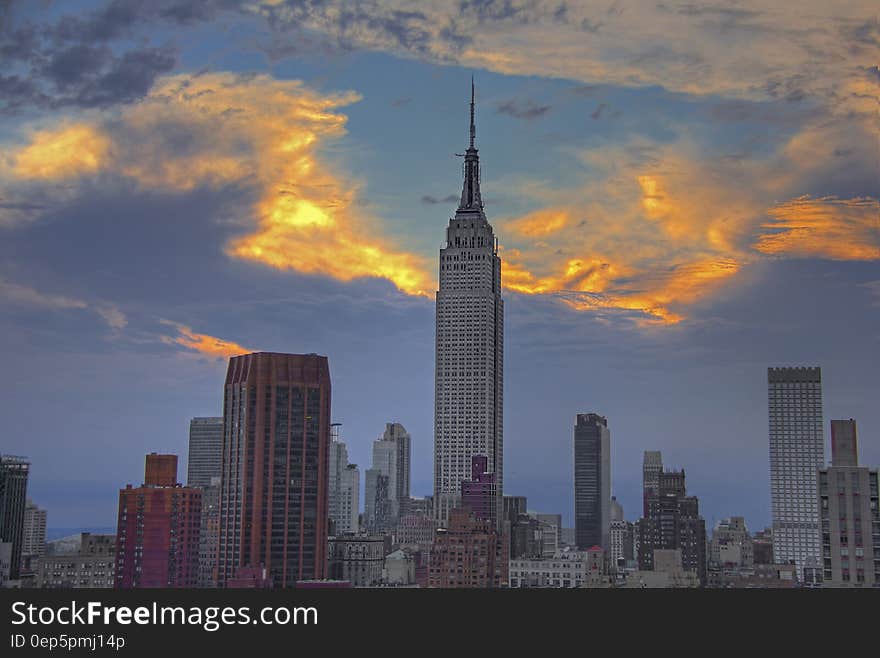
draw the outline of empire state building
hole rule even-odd
[[[501,261],[496,238],[484,212],[480,189],[480,172],[478,151],[475,146],[474,93],[473,81],[470,108],[470,144],[464,156],[463,188],[459,205],[446,230],[446,246],[440,250],[439,287],[436,297],[434,477],[434,507],[437,520],[445,527],[451,510],[461,503],[461,483],[472,478],[472,456],[483,455],[488,459],[488,471],[495,475],[496,519],[500,519],[503,487],[503,301],[501,295]]]

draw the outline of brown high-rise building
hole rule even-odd
[[[170,587],[194,588],[197,584],[202,490],[197,488],[185,487],[176,482],[177,455],[159,455],[154,453],[146,456],[144,484],[136,489],[129,485],[120,491],[117,535],[116,540],[116,570],[115,587],[121,589]]]
[[[254,353],[230,358],[225,387],[217,583],[223,588],[244,569],[265,571],[273,587],[293,587],[297,581],[325,578],[327,569],[328,497],[331,389],[328,361],[325,356],[270,353]]]

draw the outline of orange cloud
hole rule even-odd
[[[767,211],[774,220],[761,226],[768,231],[760,235],[754,245],[755,249],[765,254],[804,257],[815,257],[839,260],[880,260],[880,200],[868,197],[842,199],[832,196],[816,198],[806,195],[775,206]]]
[[[109,139],[94,127],[86,124],[79,123],[63,126],[54,130],[36,131],[31,137],[30,144],[16,153],[13,159],[13,173],[19,177],[33,179],[61,179],[94,173],[104,166],[110,145]]]
[[[317,152],[329,139],[343,135],[346,118],[336,110],[360,99],[356,93],[321,94],[294,80],[276,80],[266,75],[242,76],[226,72],[200,75],[176,75],[159,79],[145,99],[121,111],[118,127],[79,124],[36,133],[30,144],[16,153],[14,174],[23,179],[57,179],[107,170],[132,178],[144,187],[187,191],[199,186],[251,185],[259,194],[250,219],[253,228],[229,243],[228,254],[275,268],[328,276],[345,281],[363,277],[383,277],[408,294],[429,296],[435,285],[424,260],[395,246],[376,219],[367,215],[356,203],[357,184],[326,164]]]
[[[236,343],[208,335],[197,333],[185,325],[163,320],[162,323],[176,328],[179,334],[175,336],[161,336],[161,342],[172,345],[178,345],[208,357],[227,359],[230,357],[255,351]]]
[[[539,237],[551,235],[558,232],[566,226],[569,218],[567,213],[554,209],[543,209],[535,211],[516,220],[511,221],[504,224],[504,231],[530,237]]]

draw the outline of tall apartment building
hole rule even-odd
[[[337,536],[359,532],[359,494],[360,482],[359,471],[356,464],[349,464],[347,447],[340,437],[340,423],[331,424],[331,439],[329,453],[328,503],[329,514],[333,527],[332,531]]]
[[[769,446],[774,552],[777,563],[786,563],[793,560],[797,566],[799,578],[803,580],[803,570],[810,558],[820,561],[822,553],[818,510],[816,504],[818,492],[817,471],[824,466],[825,458],[824,453],[821,369],[817,367],[770,367],[768,372]]]
[[[14,581],[19,580],[21,561],[24,520],[27,498],[27,486],[30,464],[25,458],[8,455],[0,455],[0,543],[9,543],[9,566],[7,580]]]
[[[141,487],[133,488],[131,484],[120,490],[116,546],[116,589],[181,587],[194,588],[198,585],[199,551],[202,493],[200,488],[182,486],[176,482],[177,455],[146,455],[144,483]]]
[[[880,499],[878,495],[878,470],[859,466],[856,421],[850,420],[831,420],[832,465],[819,471],[818,508],[821,522],[823,559],[823,586],[837,588],[880,587]]]
[[[392,502],[390,496],[391,488],[390,477],[377,468],[370,468],[365,473],[365,491],[364,524],[368,533],[376,535],[383,535],[390,532],[394,526],[392,524]]]
[[[223,429],[223,417],[197,417],[190,420],[187,472],[187,486],[204,488],[211,486],[212,478],[219,478],[221,471],[221,464]]]
[[[635,558],[634,548],[635,544],[634,529],[634,524],[625,520],[623,508],[613,495],[611,501],[611,517],[609,533],[610,548],[608,552],[610,565],[614,569],[620,571],[633,563]]]
[[[217,552],[219,544],[219,509],[222,445],[224,425],[222,417],[196,417],[190,420],[187,472],[187,486],[202,488],[202,498],[199,549],[198,588],[211,588],[216,587]]]
[[[638,522],[638,561],[640,570],[649,571],[655,569],[655,551],[679,550],[681,554],[681,567],[686,571],[693,571],[704,586],[707,581],[706,531],[704,519],[699,515],[698,497],[686,495],[685,472],[672,470],[660,472],[658,495],[650,497],[648,515]]]
[[[495,475],[497,503],[496,519],[502,519],[503,469],[503,309],[501,278],[501,261],[495,236],[485,214],[481,197],[479,155],[475,146],[474,97],[472,85],[471,105],[470,144],[464,155],[464,180],[460,203],[446,230],[446,246],[440,250],[439,283],[436,300],[434,471],[434,509],[439,523],[446,526],[452,510],[460,505],[461,482],[470,478],[472,456],[479,454],[488,456],[489,471]]]
[[[298,580],[325,579],[327,567],[329,446],[330,440],[331,384],[327,358],[316,354],[300,355],[261,352],[232,357],[229,363],[225,386],[218,564],[218,586],[223,587],[243,569],[259,574],[265,569],[275,588],[293,587]]]
[[[28,499],[25,508],[22,535],[21,564],[22,572],[35,570],[35,561],[45,555],[47,512]]]
[[[605,417],[592,413],[577,415],[574,430],[574,468],[575,530],[577,546],[582,550],[587,550],[596,545],[607,550],[609,544],[611,492],[610,447],[610,434]]]
[[[116,550],[116,536],[111,534],[101,534],[81,533],[79,541],[74,548],[62,545],[60,551],[49,549],[44,557],[39,559],[35,570],[37,587],[44,588],[78,589],[87,588],[113,588],[115,584]]]
[[[385,458],[384,462],[388,470],[391,497],[393,501],[392,514],[396,518],[405,513],[410,500],[411,464],[411,436],[402,424],[395,422],[388,422],[382,436],[374,444],[374,467],[378,466],[376,459],[377,454],[376,449],[377,444],[385,446],[384,454],[393,453],[393,458]],[[383,449],[379,447],[379,455],[383,454]],[[393,464],[395,473],[391,473],[391,465]]]
[[[651,496],[656,496],[659,492],[659,475],[663,471],[662,456],[660,451],[645,451],[643,457],[643,515],[645,518],[648,514],[648,502]]]

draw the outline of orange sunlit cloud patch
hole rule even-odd
[[[104,166],[111,141],[93,126],[81,123],[77,123],[63,126],[54,130],[44,130],[33,133],[29,144],[16,153],[13,159],[13,171],[18,177],[41,180],[66,178],[95,173]]]
[[[320,94],[296,80],[276,80],[266,75],[244,76],[227,73],[197,75],[175,75],[160,79],[145,99],[121,111],[115,132],[97,125],[77,124],[39,132],[15,156],[13,173],[21,179],[63,179],[109,170],[133,179],[146,188],[186,191],[198,186],[251,185],[257,192],[250,229],[230,242],[226,251],[233,257],[254,261],[270,267],[328,276],[345,281],[366,277],[386,278],[407,294],[428,296],[435,284],[423,259],[396,246],[379,224],[356,204],[357,184],[325,163],[317,152],[331,139],[344,134],[346,117],[337,110],[360,99],[356,93]],[[182,149],[175,135],[187,135]]]
[[[188,326],[164,320],[161,323],[173,327],[177,330],[177,334],[173,336],[162,336],[161,341],[166,344],[179,346],[211,358],[224,359],[254,351],[236,343],[212,336],[195,332]]]
[[[770,208],[767,212],[774,219],[762,225],[763,233],[757,237],[754,248],[765,254],[801,257],[815,257],[842,260],[880,260],[880,200],[868,197],[842,199],[832,196],[816,198],[805,195]]]

